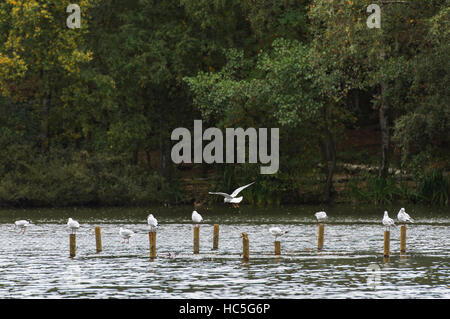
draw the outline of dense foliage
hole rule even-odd
[[[287,0],[80,0],[81,28],[69,29],[66,25],[68,0],[4,0],[0,5],[0,205],[124,205],[177,202],[206,199],[205,187],[228,191],[253,180],[258,182],[246,191],[246,199],[254,204],[330,202],[334,200],[385,203],[397,200],[447,205],[449,191],[450,99],[449,66],[450,38],[450,2],[446,0],[379,1],[381,9],[381,29],[369,29],[366,24],[368,5],[377,1]],[[202,119],[205,127],[280,127],[280,169],[275,175],[261,175],[256,164],[173,164],[170,158],[172,130],[178,127],[192,128],[194,119]],[[348,136],[358,136],[359,129],[371,126],[379,136],[379,144],[353,148],[345,143]],[[363,166],[362,170],[347,170],[349,163]]]

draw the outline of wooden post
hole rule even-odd
[[[276,241],[274,242],[275,248],[275,255],[281,255],[281,252],[280,241]]]
[[[217,250],[219,245],[219,224],[214,224],[213,242],[213,250]]]
[[[97,254],[98,252],[99,254],[102,250],[101,232],[100,226],[96,226],[95,229],[96,247]]]
[[[156,258],[156,232],[154,231],[150,231],[149,234],[150,252],[150,258],[152,259]]]
[[[248,260],[249,262],[249,243],[248,234],[246,233],[242,233],[241,237],[243,238],[243,261],[247,262]]]
[[[193,250],[194,254],[198,254],[199,252],[199,234],[200,226],[194,226],[194,248]]]
[[[406,225],[402,225],[400,229],[400,251],[401,253],[405,253],[406,251]]]
[[[320,223],[319,222],[318,231],[318,248],[320,251],[323,247],[324,239],[324,224]]]
[[[384,233],[384,257],[386,258],[390,256],[390,231],[386,230]]]
[[[75,257],[76,253],[76,235],[74,234],[70,234],[70,257]]]

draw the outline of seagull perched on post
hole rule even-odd
[[[26,229],[32,222],[31,221],[23,220],[22,220],[15,221],[15,223],[14,229],[16,229],[17,227],[21,230],[19,230],[19,234],[24,234]]]
[[[316,217],[319,223],[322,223],[327,220],[327,216],[326,212],[322,211],[315,213],[315,217]]]
[[[234,208],[238,208],[238,204],[243,200],[243,196],[239,197],[236,197],[241,191],[256,182],[253,182],[244,186],[240,187],[233,191],[234,192],[230,195],[226,193],[220,192],[209,192],[209,194],[212,194],[221,195],[225,197],[224,199],[224,203],[232,203]]]
[[[276,227],[271,227],[269,230],[270,233],[275,236],[275,241],[277,241],[277,237],[282,236],[287,233],[289,232],[281,229],[282,228]]]
[[[73,218],[69,218],[67,224],[68,227],[72,229],[71,230],[72,234],[76,233],[76,232],[80,226],[78,222],[77,221],[72,219]]]
[[[154,232],[153,231],[158,227],[158,223],[156,218],[151,214],[149,214],[147,219],[149,227],[150,227],[150,231]]]
[[[196,225],[198,227],[200,222],[204,221],[203,220],[202,216],[196,211],[193,211],[192,214],[192,220]]]
[[[119,233],[123,239],[122,243],[129,243],[129,239],[133,234],[134,236],[134,232],[130,230],[126,229],[122,227],[120,227]]]
[[[404,208],[401,208],[399,212],[398,213],[397,217],[399,221],[403,224],[406,224],[406,222],[410,222],[412,223],[415,221],[409,216],[410,215],[406,213]]]
[[[384,216],[382,220],[383,225],[385,225],[390,231],[390,227],[392,226],[396,227],[395,223],[394,225],[394,220],[388,216],[388,212],[386,210],[384,213]]]

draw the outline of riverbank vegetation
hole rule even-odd
[[[0,206],[144,205],[149,204],[207,203],[221,199],[207,194],[208,190],[229,191],[252,181],[257,182],[245,191],[245,202],[254,205],[339,202],[383,204],[398,202],[449,205],[450,110],[449,55],[450,49],[450,6],[447,0],[381,2],[382,25],[380,29],[368,29],[366,7],[374,1],[280,0],[161,0],[84,0],[80,2],[82,17],[80,29],[68,29],[66,25],[68,0],[6,0],[0,3]],[[274,175],[260,175],[259,164],[175,164],[171,161],[171,131],[179,126],[192,129],[194,119],[202,119],[204,127],[280,128],[280,170]]]

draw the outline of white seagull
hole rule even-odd
[[[237,208],[239,203],[243,200],[243,196],[239,197],[236,197],[241,191],[256,182],[253,182],[244,186],[240,187],[233,191],[234,192],[230,195],[226,193],[220,192],[209,192],[209,194],[212,194],[221,195],[225,197],[224,199],[224,203],[232,203],[235,208]]]
[[[154,231],[154,229],[156,229],[158,225],[157,219],[151,214],[149,214],[147,219],[149,227],[150,227],[150,231]]]
[[[401,208],[397,216],[398,219],[401,223],[406,224],[406,222],[410,222],[412,223],[415,221],[409,216],[410,215],[406,213],[404,208]]]
[[[76,232],[80,226],[78,222],[77,221],[72,219],[73,218],[69,218],[67,224],[68,227],[72,229],[71,230],[72,234],[76,233]]]
[[[130,230],[126,229],[122,227],[120,227],[119,233],[123,239],[122,243],[129,243],[129,240],[132,235],[134,235],[134,232]]]
[[[390,227],[392,226],[396,227],[395,223],[394,225],[394,220],[388,216],[388,212],[386,210],[384,213],[384,216],[382,220],[383,225],[387,227],[390,231]]]
[[[316,217],[319,223],[322,223],[327,220],[327,216],[326,212],[322,211],[315,213],[315,217]]]
[[[15,223],[14,229],[16,229],[17,227],[21,230],[19,230],[19,234],[24,234],[26,229],[32,222],[31,221],[23,220],[22,220],[15,221]]]
[[[282,236],[287,233],[289,232],[281,229],[282,228],[276,227],[271,227],[269,230],[270,233],[275,236],[275,242],[277,239],[277,237]]]
[[[196,211],[194,210],[192,213],[192,221],[198,226],[199,223],[203,221],[203,219],[201,215]]]

